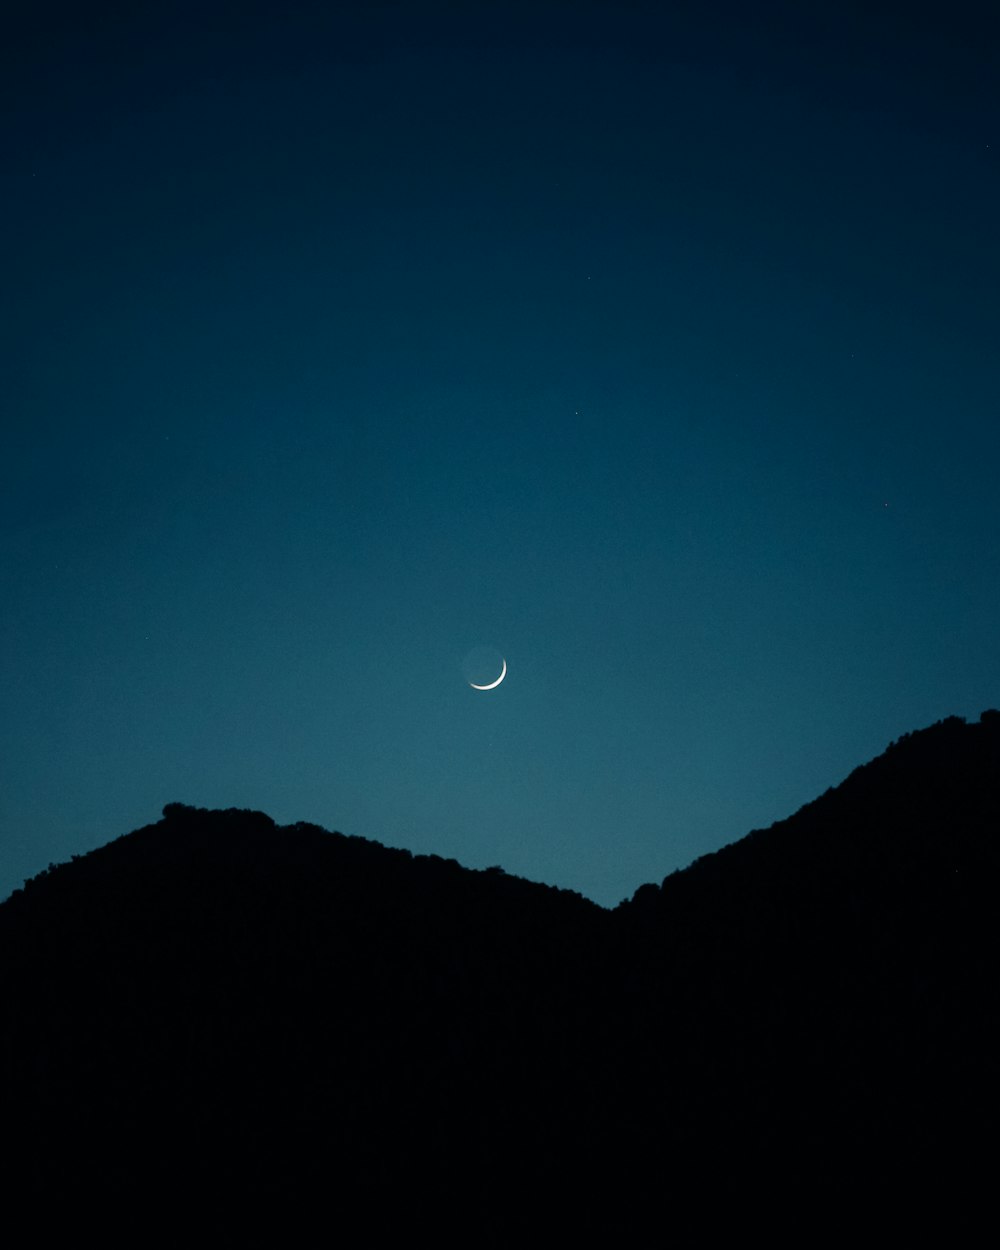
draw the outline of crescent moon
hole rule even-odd
[[[502,662],[503,666],[499,677],[494,682],[484,685],[477,685],[471,682],[468,684],[474,689],[484,691],[493,689],[500,685],[506,676],[507,668],[506,661],[502,656]]]

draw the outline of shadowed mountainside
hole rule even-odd
[[[515,1221],[542,1206],[572,1223],[601,1211],[663,1213],[745,1196],[851,1205],[861,1192],[911,1192],[925,1185],[974,1194],[984,1156],[972,1142],[998,1109],[995,1076],[1000,713],[988,712],[974,726],[953,718],[905,738],[794,816],[699,861],[609,912],[572,893],[300,825],[278,827],[262,813],[167,806],[162,820],[39,876],[0,907],[0,1119],[17,1153],[6,1183],[22,1195],[192,1211],[206,1202],[244,1216],[266,1204],[378,1211],[403,1226],[415,1211],[439,1212],[461,1201]]]

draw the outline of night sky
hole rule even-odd
[[[250,808],[569,887],[604,904],[802,806],[909,729],[1000,704],[1000,243],[1000,21],[989,5],[937,7],[935,27],[916,5],[775,5],[204,4],[38,7],[5,29],[0,64],[2,272],[0,372],[0,898],[43,868],[156,819],[165,802]],[[505,682],[485,693],[468,686],[469,654],[478,647],[506,659]]]

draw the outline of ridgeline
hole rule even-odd
[[[397,1230],[470,1218],[470,1246],[554,1216],[569,1234],[613,1215],[620,1227],[745,1220],[751,1208],[895,1220],[919,1217],[928,1194],[969,1209],[991,1174],[992,1152],[979,1135],[996,1120],[1000,712],[985,712],[976,725],[952,718],[905,738],[790,818],[700,860],[609,912],[575,894],[301,824],[281,827],[259,812],[167,806],[161,820],[38,876],[0,907],[0,1119],[14,1154],[4,1176],[11,1200],[63,1213],[98,1207],[195,1219],[210,1210],[233,1230],[252,1229],[263,1212],[361,1219]]]

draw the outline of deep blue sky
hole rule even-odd
[[[40,13],[4,37],[0,375],[0,898],[43,867],[155,819],[165,801],[251,808],[574,888],[605,904],[802,805],[907,730],[1000,703],[1000,371],[1000,140],[996,19],[985,5],[940,10],[947,30],[913,24],[912,6],[632,5],[213,4]],[[464,684],[463,657],[484,644],[507,657],[507,681],[483,695]]]

